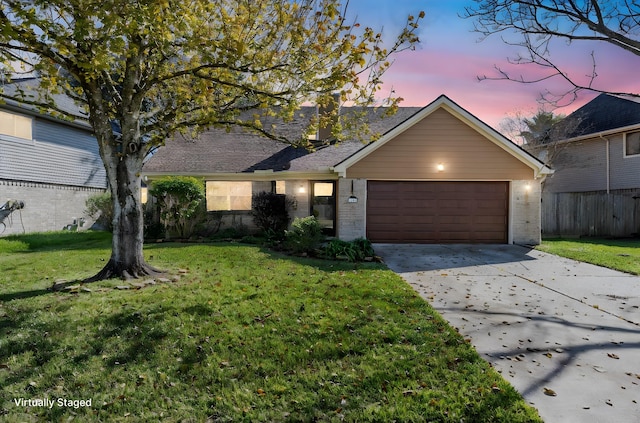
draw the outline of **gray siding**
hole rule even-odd
[[[624,148],[623,135],[610,138],[610,173],[611,177],[610,182],[610,190],[640,188],[640,156],[636,156],[624,157]]]
[[[557,152],[551,163],[555,173],[546,179],[544,190],[548,192],[580,192],[606,190],[606,144],[604,140],[598,139],[573,142],[559,147]]]
[[[33,140],[26,140],[0,135],[0,179],[14,180],[83,187],[106,188],[106,177],[104,167],[98,153],[98,147],[95,138],[87,131],[65,125],[35,118],[34,123]]]

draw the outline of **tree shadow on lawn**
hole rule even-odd
[[[98,323],[92,320],[79,322],[77,318],[64,317],[64,311],[53,310],[59,317],[45,320],[39,318],[39,310],[23,308],[11,316],[5,315],[0,322],[0,337],[5,341],[0,354],[0,363],[10,363],[12,357],[21,357],[29,363],[23,363],[18,367],[8,366],[9,374],[5,381],[6,386],[20,381],[27,384],[27,380],[55,369],[56,374],[48,374],[50,380],[70,378],[71,368],[85,367],[86,363],[94,357],[102,357],[107,368],[134,362],[152,361],[159,344],[170,335],[161,327],[166,312],[171,313],[171,309],[165,306],[147,307],[142,311],[125,310],[102,317]],[[50,366],[56,359],[75,365],[62,364]],[[79,332],[84,335],[73,338],[66,334],[74,334]]]

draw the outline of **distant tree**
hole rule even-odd
[[[579,117],[572,115],[568,118],[564,115],[551,112],[539,109],[537,113],[530,117],[525,117],[519,113],[514,116],[505,119],[501,122],[500,127],[501,132],[520,145],[525,149],[547,165],[553,166],[555,160],[565,147],[567,145],[563,141],[573,136],[575,129],[579,126],[582,121]]]
[[[504,119],[500,124],[500,131],[519,145],[536,144],[549,139],[552,127],[565,118],[566,116],[562,114],[556,114],[539,108],[535,115],[527,118],[522,112],[518,112]]]
[[[552,112],[540,110],[531,119],[523,118],[523,122],[527,129],[521,132],[520,135],[528,145],[533,145],[543,143],[549,140],[553,126],[562,120],[567,116],[560,114],[561,115],[556,115]]]
[[[465,17],[475,19],[475,30],[485,37],[495,34],[502,34],[505,43],[523,48],[525,53],[509,60],[510,64],[534,64],[546,71],[543,76],[530,78],[520,75],[515,75],[497,66],[498,77],[482,76],[478,79],[500,79],[526,83],[540,82],[556,77],[563,78],[571,87],[567,92],[554,94],[548,91],[542,96],[542,100],[554,105],[571,102],[576,99],[578,92],[586,90],[602,93],[640,95],[640,91],[629,93],[615,92],[593,86],[597,75],[595,54],[591,52],[592,68],[586,72],[587,82],[581,82],[562,69],[556,57],[552,57],[550,46],[551,40],[560,39],[569,43],[591,41],[600,41],[614,45],[633,55],[640,56],[640,3],[635,0],[475,0],[476,6],[466,8]],[[517,38],[511,41],[513,32]]]
[[[339,0],[192,0],[188,1],[96,0],[0,0],[0,61],[4,68],[5,79],[22,68],[40,75],[40,96],[25,98],[24,92],[5,90],[1,97],[35,105],[62,115],[68,112],[54,101],[54,93],[64,93],[83,105],[98,142],[100,155],[105,166],[114,207],[112,253],[105,267],[88,281],[115,277],[132,278],[157,273],[143,258],[143,213],[140,195],[143,158],[176,131],[195,133],[211,125],[244,127],[287,143],[306,143],[306,133],[295,139],[288,139],[272,132],[271,126],[262,124],[267,116],[290,120],[303,102],[312,101],[325,106],[333,101],[332,93],[340,92],[340,101],[364,106],[373,104],[392,54],[416,46],[418,21],[425,15],[409,16],[406,25],[392,43],[384,44],[381,33],[346,21],[347,6]],[[334,116],[324,115],[309,126],[326,124]],[[390,98],[388,102],[392,111],[400,98]]]

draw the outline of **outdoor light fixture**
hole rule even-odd
[[[437,167],[437,171],[440,172],[444,171],[445,168],[443,163],[438,163],[436,169]]]
[[[298,192],[302,194],[303,193],[305,193],[305,187],[302,185],[301,185],[298,190]]]
[[[354,195],[354,182],[352,179],[351,184],[351,194],[347,201],[350,203],[356,203],[358,202],[358,198]]]
[[[530,183],[526,183],[525,188],[526,191],[530,191],[531,190],[531,186]]]

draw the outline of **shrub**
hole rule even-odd
[[[187,238],[192,235],[195,227],[203,218],[205,214],[205,195],[204,184],[198,179],[190,177],[173,176],[175,177],[167,177],[153,182],[149,193],[156,198],[160,207],[160,216],[161,220],[168,230],[167,232],[172,231],[182,238]]]
[[[290,220],[288,210],[291,206],[292,202],[289,198],[282,194],[278,194],[270,192],[260,192],[252,196],[252,214],[255,225],[265,234],[269,237],[282,238]]]
[[[304,253],[309,253],[317,249],[324,238],[321,225],[314,216],[309,216],[304,218],[298,218],[294,219],[290,230],[285,231],[285,240],[284,245],[285,249],[297,254]]]
[[[363,238],[359,238],[349,242],[337,239],[331,240],[324,249],[325,256],[332,258],[345,258],[352,262],[365,260],[368,257],[373,257],[375,253],[369,240]]]
[[[85,203],[86,207],[85,213],[95,220],[97,224],[101,226],[110,232],[112,232],[113,228],[112,222],[113,218],[113,203],[111,199],[111,195],[109,191],[94,195],[88,198]]]

